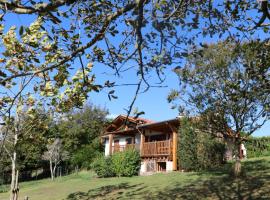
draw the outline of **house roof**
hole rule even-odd
[[[124,115],[119,115],[119,116],[115,118],[112,122],[105,130],[103,136],[105,136],[109,134],[119,134],[123,135],[134,134],[139,131],[137,130],[140,129],[145,129],[150,128],[154,130],[160,131],[164,131],[168,126],[169,125],[178,126],[180,123],[178,118],[157,122],[156,122],[152,120],[141,118],[128,117]],[[129,123],[123,124],[126,119]]]
[[[179,118],[175,118],[173,119],[165,120],[163,121],[155,122],[144,124],[138,126],[138,128],[146,128],[153,127],[157,127],[161,125],[168,124],[179,126],[180,124]]]
[[[141,118],[128,117],[124,115],[118,115],[112,122],[104,131],[101,137],[105,137],[110,134],[123,135],[129,135],[136,134],[139,130],[150,129],[155,131],[159,131],[163,132],[168,131],[168,129],[172,131],[176,129],[180,126],[180,121],[178,117],[172,119],[156,122],[152,120]],[[226,135],[222,135],[222,137],[234,137],[233,131],[229,128]],[[126,119],[128,123],[124,123],[125,121]]]

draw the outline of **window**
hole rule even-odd
[[[126,140],[126,144],[132,144],[132,138],[127,138]]]
[[[157,162],[157,171],[164,172],[162,171],[166,171],[166,162]]]

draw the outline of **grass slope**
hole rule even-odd
[[[23,199],[26,195],[30,197],[30,200],[59,200],[63,199],[70,200],[107,199],[193,199],[191,200],[200,199],[270,199],[270,157],[255,159],[250,159],[244,162],[243,166],[245,174],[243,177],[236,179],[231,178],[226,171],[229,172],[230,165],[226,165],[223,170],[212,172],[188,173],[175,172],[166,174],[156,174],[151,176],[124,178],[95,178],[94,174],[86,171],[57,179],[53,182],[48,179],[39,181],[26,182],[21,184],[20,193],[20,199]],[[1,193],[0,199],[4,200],[8,199],[8,193]]]

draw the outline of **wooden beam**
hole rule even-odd
[[[145,137],[144,132],[141,132],[141,136],[140,147],[140,155],[143,156],[143,148],[145,141]]]
[[[112,155],[112,146],[113,138],[113,134],[109,134],[109,155]]]
[[[169,123],[167,123],[168,127],[171,129],[172,133],[172,139],[173,143],[172,145],[173,147],[172,152],[173,166],[173,170],[176,171],[177,169],[177,155],[178,141],[177,132],[178,132],[177,128],[173,126]]]
[[[173,136],[173,169],[174,171],[177,170],[177,140],[178,140],[177,136],[177,132],[175,131],[174,130],[172,134]]]

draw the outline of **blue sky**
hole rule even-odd
[[[177,77],[172,70],[175,66],[172,66],[165,70],[166,79],[163,85],[168,87],[160,88],[152,88],[148,91],[139,95],[135,103],[134,108],[138,108],[139,111],[143,111],[146,113],[142,117],[151,119],[156,121],[168,119],[175,118],[178,114],[177,110],[172,110],[170,105],[166,99],[171,89],[178,89],[178,81]],[[126,114],[126,110],[130,104],[133,98],[135,91],[135,86],[124,86],[115,88],[115,95],[118,96],[118,99],[109,100],[105,91],[101,91],[100,93],[91,93],[89,101],[90,101],[96,105],[107,108],[112,116],[116,116],[120,114]],[[113,81],[114,79],[118,84],[125,83],[136,83],[138,79],[136,75],[136,71],[132,70],[121,75],[123,77],[113,77],[108,74],[104,74],[105,71],[108,72],[108,67],[101,65],[95,65],[93,72],[97,77],[97,83],[103,83],[107,80]],[[8,22],[8,25],[16,25],[18,26],[22,24],[26,25],[30,23],[33,18],[25,16],[10,15],[6,18]],[[270,135],[270,121],[259,130],[254,133],[254,136],[263,136]],[[205,41],[215,41],[216,39],[211,38],[206,38]],[[155,81],[155,78],[152,80]]]
[[[176,109],[171,109],[171,105],[167,101],[167,97],[171,89],[177,89],[178,85],[178,81],[177,77],[170,69],[166,69],[167,77],[164,84],[168,87],[160,88],[152,88],[148,91],[139,95],[135,103],[134,107],[138,107],[139,111],[143,111],[146,113],[141,117],[151,119],[155,121],[164,120],[174,118],[179,115]],[[106,92],[94,93],[90,94],[90,101],[97,105],[108,108],[110,113],[110,117],[115,117],[120,114],[126,114],[125,108],[126,110],[131,102],[135,92],[136,87],[130,86],[123,86],[115,89],[115,93],[118,97],[118,99],[109,100]],[[94,71],[99,78],[98,82],[103,82],[110,77],[102,72],[108,69],[103,66],[99,66],[94,69]],[[256,136],[270,136],[270,122],[268,122],[260,129],[256,131],[253,135]],[[118,83],[131,83],[136,82],[137,78],[134,73],[130,72],[123,78],[118,78]]]

